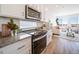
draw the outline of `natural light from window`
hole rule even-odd
[[[20,21],[20,29],[25,28],[33,28],[37,27],[37,26],[36,22],[24,21]]]

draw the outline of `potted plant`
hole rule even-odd
[[[18,25],[15,24],[12,18],[10,18],[10,22],[7,23],[8,28],[11,30],[11,35],[14,36],[17,34],[17,30],[19,29]]]

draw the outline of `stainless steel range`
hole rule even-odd
[[[47,31],[37,31],[29,34],[33,35],[32,36],[32,53],[35,54],[39,54],[45,49],[46,45],[46,41]]]
[[[27,31],[23,31],[26,32],[28,35],[29,33],[32,37],[32,54],[38,54],[42,53],[42,52],[46,47],[47,40],[46,42],[47,38],[46,40],[47,36],[47,31],[43,30],[29,30]]]

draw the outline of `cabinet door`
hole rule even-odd
[[[15,54],[19,53],[18,50],[19,48],[25,45],[25,43],[21,42],[16,42],[16,43],[6,46],[1,49],[2,50],[4,54]]]
[[[52,38],[52,30],[48,30],[47,35],[47,45],[51,42]]]
[[[25,47],[22,48],[17,51],[21,54],[31,54],[31,48],[25,46]]]
[[[20,53],[27,54],[31,54],[31,38],[28,38],[28,40],[22,42],[26,44],[18,48],[18,52]]]
[[[0,54],[3,54],[3,52],[4,51],[0,50]]]
[[[1,7],[1,14],[5,16],[15,17],[20,18],[25,18],[25,5],[19,4],[2,4]]]
[[[18,42],[15,43],[7,46],[0,49],[1,53],[6,54],[21,54],[24,53],[22,54],[26,53],[26,54],[30,53],[29,50],[31,50],[31,37],[29,38],[27,38]]]

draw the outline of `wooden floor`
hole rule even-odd
[[[78,54],[79,52],[79,42],[76,42],[64,39],[60,38],[56,36],[53,36],[53,38],[51,42],[47,47],[43,53],[44,54]]]

